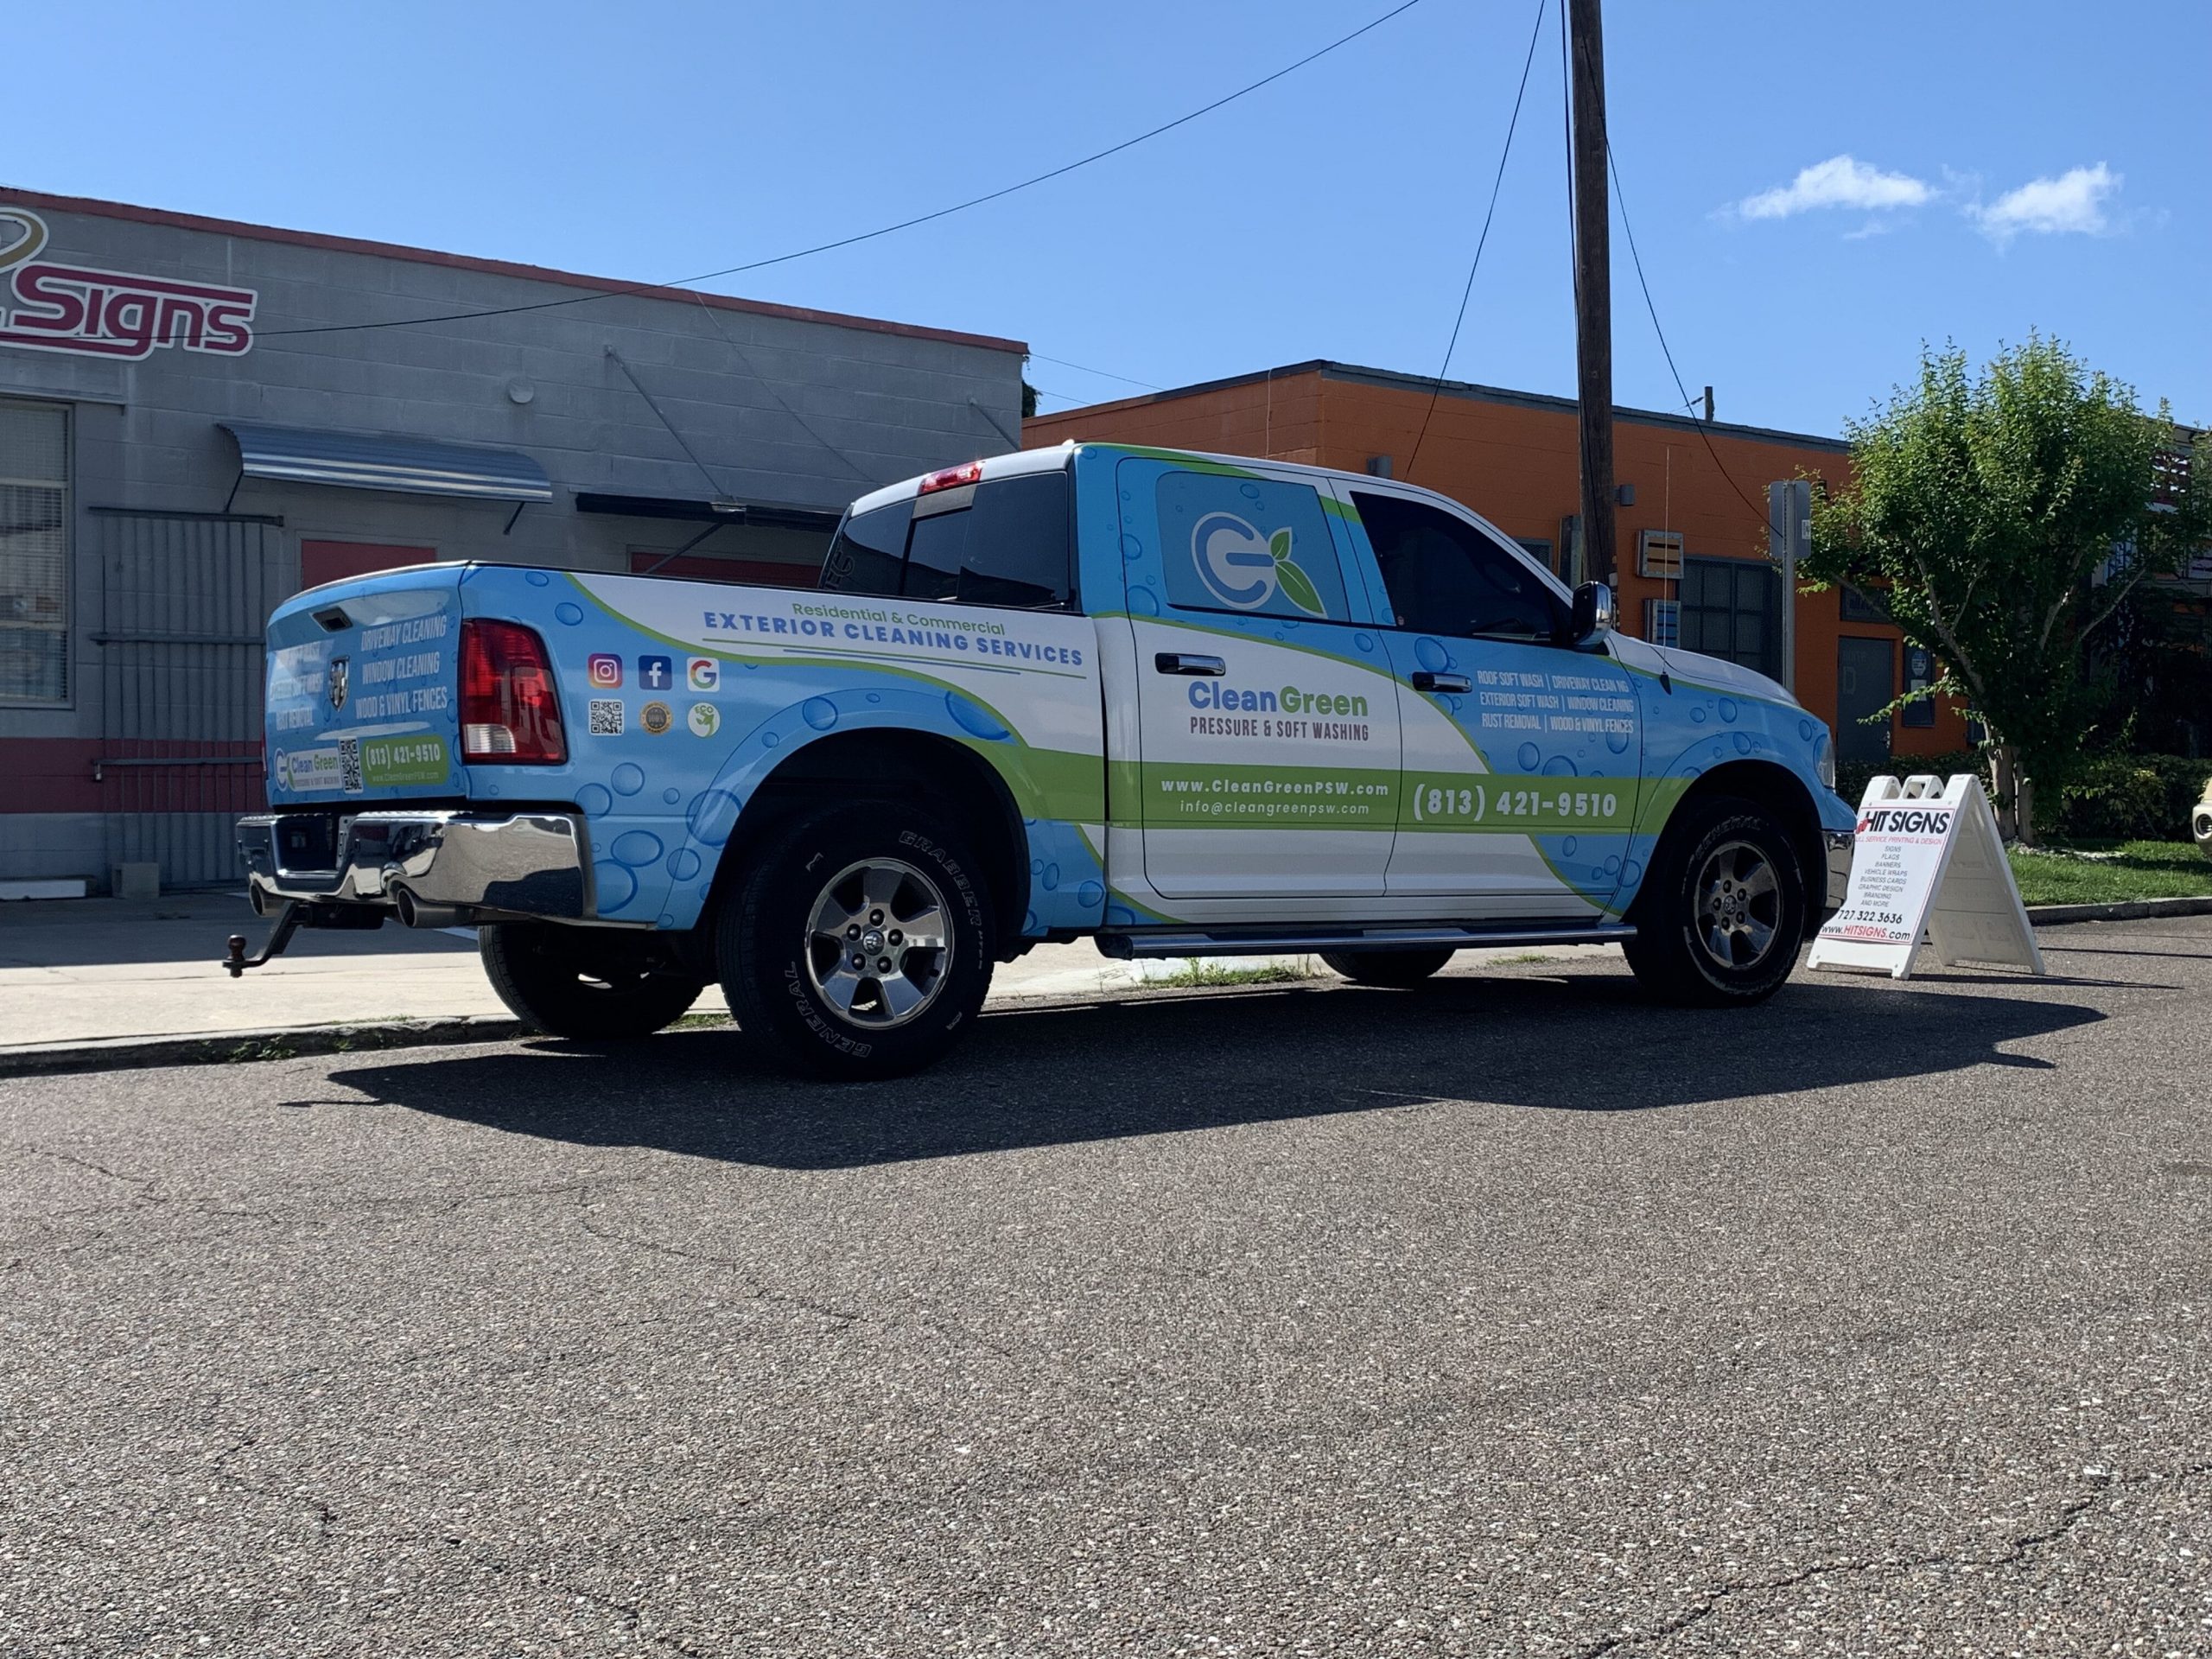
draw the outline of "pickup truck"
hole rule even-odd
[[[973,1023],[997,962],[1087,935],[1110,957],[1309,951],[1358,982],[1410,988],[1466,946],[1615,941],[1652,993],[1683,1004],[1749,1004],[1772,994],[1847,887],[1855,815],[1834,793],[1830,733],[1775,683],[1740,667],[1616,632],[1605,587],[1567,588],[1491,524],[1438,493],[1362,474],[1110,444],[1074,444],[964,464],[874,492],[851,505],[813,591],[456,562],[387,571],[302,592],[268,626],[268,810],[238,825],[255,910],[279,915],[263,961],[302,926],[475,926],[490,982],[522,1020],[549,1034],[595,1040],[642,1036],[674,1022],[715,982],[746,1033],[832,1077],[891,1076],[933,1060]]]

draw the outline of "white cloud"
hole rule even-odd
[[[1779,219],[1816,208],[1840,207],[1871,211],[1923,205],[1936,194],[1929,183],[1907,175],[1885,171],[1843,154],[1802,169],[1789,183],[1751,195],[1738,204],[1737,211],[1746,219]]]
[[[2063,233],[2101,234],[2110,226],[2104,208],[2105,199],[2119,190],[2124,180],[2101,162],[2093,167],[2076,167],[2056,177],[2040,177],[2006,193],[1987,206],[1967,210],[1986,233],[2001,244],[2021,233]]]

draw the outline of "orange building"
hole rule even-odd
[[[1579,468],[1575,403],[1567,399],[1317,361],[1026,419],[1023,446],[1039,448],[1071,439],[1122,442],[1265,458],[1390,476],[1441,492],[1481,513],[1572,584],[1586,567],[1578,534]],[[1724,423],[1700,424],[1684,415],[1616,410],[1617,591],[1621,626],[1635,636],[1721,656],[1783,680],[1782,575],[1767,555],[1766,485],[1808,474],[1840,484],[1848,475],[1847,446],[1837,440]],[[1890,627],[1837,592],[1796,596],[1794,693],[1831,725],[1845,761],[1959,751],[1968,745],[1964,717],[1948,701],[1910,706],[1884,725],[1865,720],[1933,666]]]

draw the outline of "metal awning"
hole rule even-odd
[[[237,441],[243,476],[325,486],[512,502],[550,501],[554,493],[546,473],[536,461],[520,452],[443,443],[408,436],[373,435],[221,422],[220,427]]]

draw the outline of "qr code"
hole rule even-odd
[[[625,729],[625,705],[620,699],[590,699],[588,702],[588,734],[593,736],[613,736],[622,734]]]
[[[347,793],[362,792],[363,780],[359,741],[355,738],[340,738],[337,743],[343,789]]]

